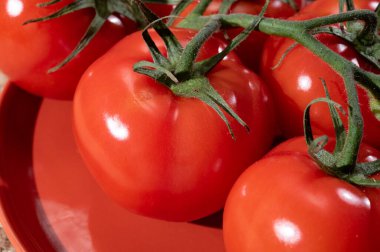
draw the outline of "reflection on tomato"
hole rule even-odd
[[[79,149],[90,170],[106,193],[112,198],[131,211],[144,215],[167,220],[180,221],[193,220],[210,214],[222,208],[229,190],[235,180],[245,168],[264,154],[272,143],[274,128],[271,100],[258,77],[240,65],[235,55],[231,54],[216,66],[207,76],[210,81],[231,107],[250,127],[249,133],[239,124],[229,117],[236,139],[232,139],[225,124],[213,109],[197,99],[177,97],[165,86],[146,76],[133,72],[133,64],[142,60],[152,60],[140,32],[128,36],[114,47],[87,70],[78,87],[74,102],[74,129]],[[201,49],[199,59],[207,58],[219,51],[225,44],[213,37]],[[186,30],[175,30],[175,34],[181,43],[185,44],[194,36],[193,32]],[[151,33],[160,50],[165,51],[163,43],[156,33]]]
[[[356,187],[342,180],[325,174],[307,154],[307,148],[303,136],[283,143],[272,151],[268,155],[251,166],[241,175],[233,187],[228,197],[224,213],[223,229],[226,251],[231,252],[249,252],[254,251],[277,252],[287,251],[298,252],[319,252],[323,251],[346,252],[375,252],[380,251],[380,243],[378,236],[380,229],[380,189]],[[380,152],[364,144],[361,148],[360,161],[377,160],[380,156]]]

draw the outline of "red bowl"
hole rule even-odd
[[[3,92],[0,105],[0,221],[17,251],[76,251],[139,251],[191,252],[198,251],[224,251],[221,229],[203,225],[214,219],[207,219],[194,223],[174,223],[152,219],[135,215],[120,207],[110,200],[106,196],[99,188],[85,167],[76,148],[71,130],[72,102],[44,99],[31,95],[8,83]],[[220,221],[220,215],[213,218]]]

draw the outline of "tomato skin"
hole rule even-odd
[[[294,16],[294,18],[299,19],[305,19],[318,17],[322,16],[326,16],[339,13],[339,1],[319,0],[315,0],[306,7],[304,8],[298,13]],[[378,4],[378,0],[355,0],[353,1],[355,9],[364,9],[375,10]]]
[[[164,17],[169,16],[172,10],[174,9],[175,5],[166,4],[154,3],[146,3],[146,6],[153,12],[158,16],[160,17]]]
[[[250,69],[256,72],[259,72],[260,58],[264,44],[268,36],[266,34],[259,32],[252,32],[245,41],[240,44],[235,50],[235,52],[243,63]],[[266,1],[239,0],[232,5],[229,13],[243,13],[255,15],[259,14]],[[285,19],[297,13],[287,4],[281,0],[272,0],[269,5],[265,17],[281,18]],[[218,13],[222,0],[213,0],[206,10],[204,15],[210,15]],[[226,33],[232,38],[239,34],[243,29],[230,29]],[[183,17],[187,16],[199,1],[194,1],[194,3],[187,8],[181,15]],[[306,2],[305,0],[295,0],[296,4],[302,9]]]
[[[55,73],[48,74],[47,71],[63,60],[75,47],[85,32],[94,14],[92,10],[86,9],[52,20],[44,22],[22,25],[26,20],[49,15],[73,0],[65,0],[56,5],[44,8],[40,8],[36,6],[42,0],[5,0],[0,2],[0,55],[0,69],[13,83],[34,94],[51,98],[66,99],[72,99],[77,84],[82,74],[88,66],[128,32],[128,28],[123,26],[114,18],[115,23],[107,22],[88,47],[84,50],[67,65]]]
[[[232,139],[225,124],[211,108],[199,100],[177,97],[166,87],[143,75],[133,72],[132,67],[134,63],[143,60],[152,60],[139,32],[128,36],[90,67],[81,79],[74,100],[74,131],[80,152],[92,173],[105,192],[118,203],[133,212],[152,217],[174,221],[189,221],[208,215],[222,208],[229,190],[237,176],[251,163],[263,155],[270,146],[274,135],[274,126],[271,99],[257,76],[241,66],[235,56],[231,54],[216,66],[208,75],[210,81],[235,111],[251,128],[250,134],[234,120],[229,119],[237,140]],[[225,44],[213,37],[206,44],[200,52],[200,58],[208,57],[216,53]],[[181,30],[174,30],[179,41],[183,44],[187,43],[194,35],[193,31]],[[154,31],[152,36],[160,50],[165,51],[162,42]]]
[[[262,251],[270,252],[295,251],[319,252],[323,251],[346,252],[373,252],[380,251],[380,244],[377,235],[380,230],[380,190],[372,188],[360,188],[338,179],[325,174],[307,154],[305,141],[302,136],[283,143],[272,151],[268,155],[251,166],[241,175],[234,185],[228,197],[224,213],[223,226],[224,241],[228,252]],[[380,155],[379,151],[366,145],[361,148],[362,154],[361,159],[378,159]]]
[[[261,74],[268,84],[276,99],[280,125],[284,137],[289,138],[303,134],[303,112],[307,105],[313,100],[317,98],[326,96],[322,85],[321,78],[325,80],[332,99],[340,104],[346,109],[347,103],[343,79],[324,62],[303,46],[297,46],[288,53],[286,57],[276,69],[272,70],[272,67],[278,63],[283,54],[294,42],[290,39],[275,37],[270,37],[265,45],[262,59]],[[380,122],[371,111],[369,105],[369,98],[367,93],[362,87],[358,87],[358,91],[360,106],[364,119],[364,141],[376,147],[380,147]],[[322,34],[315,37],[328,47],[348,60],[355,63],[365,70],[379,73],[379,71],[356,52],[350,44],[337,37],[330,35]],[[327,104],[320,103],[312,106],[311,115],[312,125],[316,133],[334,136],[334,131]],[[327,15],[337,11],[337,3],[330,1],[316,1],[305,8],[296,16],[291,19],[301,20],[311,18],[320,15]],[[355,6],[365,8],[369,8],[374,5],[374,1],[361,1]],[[341,117],[347,126],[347,117]]]

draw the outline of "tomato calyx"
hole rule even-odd
[[[116,14],[126,17],[135,22],[140,26],[145,26],[147,24],[133,0],[124,1],[120,0],[76,0],[71,3],[63,7],[57,11],[47,16],[24,21],[24,25],[31,23],[47,21],[49,20],[58,18],[62,16],[88,8],[94,9],[95,13],[94,17],[87,30],[73,51],[64,59],[58,64],[50,69],[49,68],[49,73],[57,71],[68,63],[86,47],[100,30],[109,18]],[[38,7],[43,8],[56,4],[63,0],[52,0],[47,2],[38,4]],[[156,0],[152,2],[158,3],[173,4],[170,0]]]
[[[197,55],[202,46],[212,34],[219,30],[222,24],[218,15],[214,16],[203,26],[189,43],[183,48],[168,28],[166,24],[153,13],[140,1],[136,1],[142,12],[146,18],[164,41],[166,45],[169,57],[165,58],[160,52],[151,38],[146,28],[143,32],[143,38],[148,46],[154,62],[141,61],[134,65],[134,71],[147,75],[159,81],[170,89],[175,95],[188,98],[195,98],[200,100],[212,108],[220,117],[225,123],[232,138],[235,139],[230,123],[225,115],[223,111],[229,115],[249,132],[249,127],[233,110],[218,92],[213,87],[205,75],[212,69],[229,53],[248,37],[251,32],[256,29],[263,17],[265,12],[269,5],[269,1],[266,2],[257,18],[246,28],[239,34],[219,53],[199,62],[196,62]],[[191,15],[196,16],[201,16],[211,1],[207,0],[199,3],[196,7]],[[179,4],[172,13],[179,13],[191,1],[183,1],[183,5]],[[224,1],[220,10],[227,9],[235,1]]]
[[[341,38],[353,45],[358,53],[378,68],[380,68],[380,38],[379,34],[380,28],[380,23],[379,19],[380,13],[380,4],[375,11],[375,15],[368,15],[364,24],[360,21],[356,20],[351,20],[346,22],[345,24],[341,23],[339,28],[334,26],[322,27],[314,30],[315,34],[322,33],[327,33],[332,34]],[[347,11],[351,12],[355,10],[353,0],[342,0],[339,7],[340,9],[340,13],[344,13],[344,6],[346,6]]]
[[[141,1],[136,1],[140,7],[142,12],[148,21],[152,22],[151,25],[157,32],[164,41],[168,52],[168,58],[164,57],[158,49],[149,34],[148,29],[145,29],[142,34],[145,41],[149,49],[154,62],[140,61],[134,65],[134,71],[148,76],[157,80],[169,88],[175,95],[188,98],[195,98],[200,100],[205,103],[213,109],[225,123],[233,139],[234,135],[229,121],[223,111],[229,115],[249,132],[249,127],[233,110],[217,91],[213,87],[205,75],[212,69],[232,50],[249,35],[250,31],[253,31],[259,23],[260,19],[255,22],[228,44],[224,50],[217,54],[199,62],[196,62],[197,55],[203,44],[211,37],[214,32],[218,31],[221,25],[221,21],[218,16],[214,17],[201,28],[191,41],[183,48],[162,20],[157,18]],[[260,15],[263,16],[269,2],[266,3]],[[201,5],[201,7],[197,6],[196,11],[200,11],[208,5]],[[176,8],[182,8],[182,5]]]
[[[340,116],[339,112],[345,116],[347,115],[342,106],[331,100],[325,81],[322,79],[321,81],[326,93],[326,98],[321,98],[313,100],[306,108],[304,114],[304,126],[306,142],[307,142],[309,155],[316,161],[321,169],[328,174],[339,178],[353,184],[362,186],[373,187],[380,187],[380,181],[370,177],[380,171],[380,160],[372,161],[357,164],[357,160],[363,127],[361,118],[356,117],[349,113],[349,128],[347,133]],[[319,102],[324,102],[328,104],[336,136],[336,141],[333,153],[328,152],[324,148],[327,144],[328,140],[328,136],[322,136],[314,139],[311,125],[310,114],[310,109],[312,105]],[[347,93],[350,96],[354,95],[352,90]],[[358,107],[358,104],[353,104],[354,107]],[[351,83],[346,83],[347,87]]]

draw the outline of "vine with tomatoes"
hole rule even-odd
[[[0,70],[11,82],[36,95],[60,99],[73,99],[73,130],[79,151],[93,176],[108,196],[130,211],[150,217],[172,221],[194,221],[223,209],[223,231],[226,250],[234,252],[251,251],[364,251],[373,252],[380,251],[380,243],[377,238],[380,228],[380,74],[380,4],[373,0],[316,0],[312,2],[272,0],[265,1],[231,0],[164,1],[116,0],[55,0],[41,4],[40,0],[20,1],[24,7],[10,6],[11,0],[0,4],[0,53],[5,56],[0,59]]]

